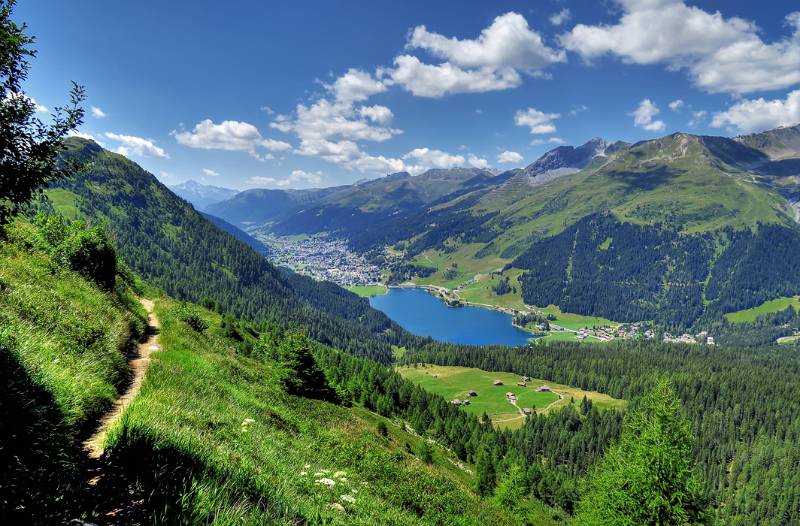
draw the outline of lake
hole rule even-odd
[[[408,331],[420,336],[429,336],[437,341],[462,344],[479,345],[488,345],[492,344],[509,346],[524,345],[533,335],[513,326],[511,316],[499,311],[474,306],[448,307],[443,301],[421,288],[390,288],[387,294],[369,298],[371,306],[381,311]]]

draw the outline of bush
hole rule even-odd
[[[201,333],[208,329],[208,324],[200,315],[196,310],[185,304],[178,306],[177,308],[178,314],[178,318],[190,326],[195,331]]]

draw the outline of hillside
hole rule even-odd
[[[367,354],[385,361],[390,359],[391,344],[401,341],[405,333],[381,313],[370,308],[367,300],[329,283],[317,283],[312,280],[275,267],[244,243],[228,233],[215,227],[185,201],[174,194],[150,174],[123,156],[106,151],[94,142],[73,138],[67,141],[66,158],[79,159],[85,166],[79,177],[58,184],[55,208],[100,222],[107,221],[121,255],[129,266],[154,286],[160,287],[175,298],[215,303],[230,314],[255,320],[270,319],[286,325],[305,325],[318,340],[360,354]]]

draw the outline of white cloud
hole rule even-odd
[[[276,113],[270,106],[266,105],[263,106],[259,109],[264,112],[268,115],[271,116],[275,114]]]
[[[72,137],[76,137],[81,138],[87,140],[91,140],[104,147],[104,143],[97,139],[94,135],[87,133],[81,132],[74,130],[70,130],[67,134],[67,136]]]
[[[655,118],[660,112],[656,105],[649,99],[643,99],[636,110],[630,114],[634,117],[634,126],[653,132],[659,132],[664,130],[666,126],[664,122],[660,120],[655,120]]]
[[[705,119],[707,115],[707,111],[704,110],[692,111],[692,117],[689,121],[688,124],[689,127],[695,127],[702,123]]]
[[[392,72],[392,82],[402,86],[416,96],[436,98],[455,93],[479,93],[513,88],[521,85],[521,78],[516,70],[508,68],[500,70],[485,68],[466,70],[447,62],[436,65],[422,63],[417,57],[409,55],[402,55],[395,58],[394,62],[395,68]]]
[[[358,111],[360,116],[368,119],[378,124],[385,125],[389,123],[393,118],[393,113],[388,107],[380,105],[375,105],[371,106],[361,106]]]
[[[533,108],[529,108],[526,110],[520,110],[515,113],[515,122],[517,126],[524,127],[529,127],[531,134],[546,134],[556,132],[556,126],[551,122],[561,117],[559,113],[545,113]]]
[[[469,165],[475,168],[484,169],[489,168],[489,163],[487,159],[478,157],[473,154],[468,154],[467,161]]]
[[[156,145],[154,140],[128,135],[107,132],[103,134],[107,138],[115,141],[121,143],[115,150],[115,152],[125,156],[132,154],[145,157],[169,158],[169,155],[160,147]]]
[[[565,8],[558,12],[554,14],[549,17],[549,21],[552,25],[556,26],[560,26],[570,20],[572,16],[569,8]]]
[[[221,174],[220,173],[208,168],[203,168],[202,171],[206,176],[215,177],[219,176]]]
[[[781,126],[788,126],[800,123],[800,90],[796,90],[787,94],[786,99],[779,99],[767,100],[763,98],[744,100],[738,102],[723,112],[714,113],[711,123],[712,127],[728,127],[745,133],[774,128]]]
[[[230,151],[241,151],[246,152],[260,160],[269,158],[258,152],[263,149],[271,151],[284,151],[290,149],[291,145],[285,142],[269,138],[264,138],[254,125],[244,122],[228,120],[218,124],[214,123],[208,118],[196,124],[192,131],[172,132],[179,143],[192,148],[203,149],[216,149]]]
[[[497,163],[519,163],[523,160],[523,156],[517,152],[507,150],[500,153],[497,158]]]
[[[361,70],[351,68],[343,75],[339,77],[332,85],[326,86],[333,94],[336,100],[340,102],[349,103],[360,102],[366,100],[373,95],[386,91],[387,88],[383,82],[375,78],[370,74]]]
[[[575,116],[579,114],[589,110],[589,107],[586,105],[580,104],[582,105],[577,105],[572,108],[569,112],[570,116]]]
[[[685,105],[684,101],[681,99],[677,99],[672,101],[668,104],[669,109],[673,111],[677,111],[684,107]]]
[[[785,88],[800,82],[800,12],[793,12],[786,17],[787,25],[792,28],[792,35],[776,42],[767,43],[762,40],[754,23],[735,17],[726,18],[719,12],[708,12],[693,6],[689,6],[682,0],[617,0],[624,13],[615,25],[591,25],[579,24],[559,38],[562,45],[589,60],[608,54],[618,55],[624,62],[639,64],[664,64],[673,70],[686,70],[696,85],[710,92],[744,93]]]
[[[281,179],[269,176],[253,176],[248,179],[248,183],[253,186],[260,187],[279,187],[283,188],[293,186],[306,184],[317,185],[322,181],[323,173],[318,171],[312,172],[297,169],[292,171],[288,177]]]
[[[406,54],[395,57],[394,70],[388,71],[390,82],[398,84],[417,96],[438,97],[454,93],[470,93],[500,90],[516,87],[521,83],[520,72],[530,75],[540,75],[549,64],[566,61],[564,52],[546,46],[538,33],[530,29],[524,17],[517,13],[510,12],[499,16],[475,39],[460,39],[431,32],[424,26],[418,26],[411,31],[406,48],[424,50],[443,61],[438,64],[425,64],[416,56]]]
[[[552,137],[548,138],[548,143],[555,144],[564,144],[566,141],[563,139],[559,137]]]
[[[452,155],[440,150],[425,148],[416,148],[403,156],[403,159],[414,161],[418,165],[405,168],[411,172],[419,172],[429,168],[449,168],[457,166],[463,166],[465,161],[464,157],[460,155]]]
[[[100,108],[95,106],[91,106],[91,112],[93,117],[99,119],[101,119],[107,117],[107,114]]]
[[[542,139],[537,138],[532,140],[531,139],[530,145],[533,146],[538,146],[543,144],[546,142]]]

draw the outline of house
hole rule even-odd
[[[711,336],[708,336],[706,341],[707,345],[715,345],[715,338]]]
[[[516,385],[520,387],[525,387],[527,386],[526,382],[524,382],[520,381],[522,382],[517,382],[517,384]]]
[[[528,376],[522,376],[521,379],[523,382],[527,382],[530,381],[530,377]]]
[[[515,397],[514,393],[512,392],[507,392],[506,394],[506,398],[510,398]]]
[[[451,404],[454,405],[459,406],[457,405],[462,405],[462,401],[458,399],[455,399],[451,401]]]
[[[530,416],[532,413],[532,409],[530,408],[524,408],[522,409],[523,413],[527,416]]]
[[[537,388],[538,393],[539,392],[550,392],[552,391],[550,387],[547,385],[542,385]]]
[[[471,403],[469,399],[463,399],[465,400],[461,400],[461,405],[470,405],[470,403]]]
[[[472,397],[476,397],[477,395],[476,391],[472,390],[468,391],[468,396]]]
[[[502,380],[496,379],[493,383],[494,386],[502,386],[503,384]]]

